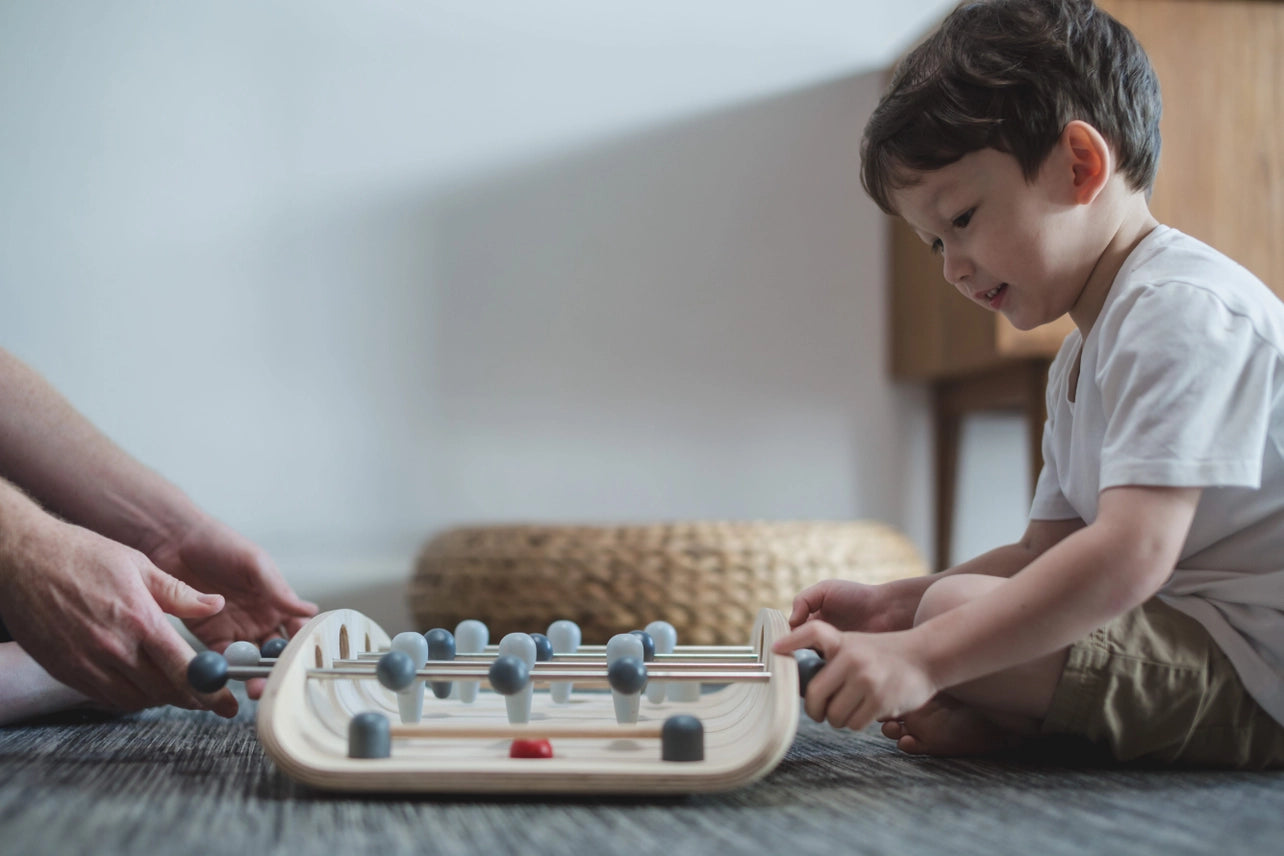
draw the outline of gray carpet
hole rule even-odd
[[[233,856],[343,854],[654,854],[974,854],[980,856],[1086,854],[1276,854],[1284,851],[1284,773],[1241,773],[1110,768],[1064,750],[1032,761],[911,758],[899,753],[877,733],[850,734],[803,720],[798,740],[782,764],[760,783],[731,793],[660,799],[435,798],[355,797],[320,792],[292,783],[267,760],[255,739],[251,703],[235,721],[166,708],[115,719],[64,715],[0,729],[0,854],[229,854]]]

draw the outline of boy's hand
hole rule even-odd
[[[914,598],[912,603],[899,603],[888,586],[874,586],[841,580],[831,579],[813,585],[802,591],[794,600],[789,618],[790,628],[796,628],[810,621],[823,621],[841,630],[860,631],[873,633],[907,629],[912,626],[914,613],[918,599]]]
[[[204,518],[152,548],[149,553],[157,565],[195,588],[222,595],[226,600],[226,606],[217,614],[186,618],[185,623],[193,634],[213,650],[221,651],[232,642],[242,640],[258,644],[283,632],[292,637],[317,611],[316,605],[302,600],[293,592],[271,560],[262,550],[224,524],[210,517]],[[259,698],[266,681],[256,679],[246,682],[247,692],[251,698]]]
[[[797,649],[810,648],[818,651],[827,662],[810,680],[803,709],[815,721],[827,721],[833,726],[860,730],[876,720],[896,718],[922,707],[940,691],[912,647],[912,634],[905,632],[861,633],[840,631],[824,621],[811,620],[773,644],[775,654],[788,654]]]

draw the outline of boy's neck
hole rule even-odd
[[[1070,314],[1082,336],[1086,338],[1102,308],[1120,268],[1139,243],[1160,224],[1151,213],[1143,193],[1132,191],[1124,194],[1119,206],[1119,216],[1113,231],[1108,233],[1105,243]]]

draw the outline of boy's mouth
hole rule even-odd
[[[982,302],[987,304],[993,309],[997,309],[1002,296],[1006,291],[1007,287],[1007,283],[1002,283],[987,291],[976,293],[974,296]]]

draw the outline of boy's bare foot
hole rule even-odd
[[[1020,734],[1002,727],[978,711],[946,696],[939,695],[926,705],[898,719],[884,721],[881,732],[887,737],[896,741],[899,749],[909,754],[922,754],[952,756],[988,754],[1017,747],[1024,740]]]

